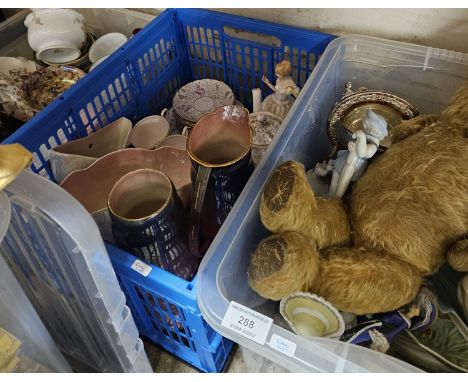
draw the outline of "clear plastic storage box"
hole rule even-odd
[[[70,372],[71,370],[50,335],[2,256],[0,256],[0,372]],[[1,243],[10,223],[11,208],[10,203],[5,193],[0,190],[0,243]]]
[[[36,174],[25,170],[4,190],[11,205],[10,223],[0,246],[0,254],[7,263],[60,349],[74,370],[79,371],[124,372],[152,372],[148,359],[123,293],[120,288],[105,247],[95,222],[80,203],[59,186]]]
[[[326,159],[331,147],[326,132],[327,118],[335,103],[341,98],[346,81],[351,81],[354,89],[364,86],[370,89],[382,89],[401,95],[417,106],[422,114],[440,112],[459,86],[468,78],[468,55],[444,50],[370,37],[352,35],[338,38],[330,43],[263,159],[253,174],[236,204],[202,262],[199,272],[197,301],[206,321],[221,334],[240,344],[246,354],[255,355],[256,361],[251,371],[287,370],[294,371],[343,372],[411,372],[419,370],[395,358],[361,347],[323,338],[308,340],[298,336],[274,323],[270,330],[265,344],[261,345],[223,327],[221,323],[231,301],[234,301],[273,318],[278,310],[276,303],[263,299],[248,286],[247,269],[250,256],[258,244],[268,233],[261,223],[259,215],[259,206],[263,187],[270,174],[278,165],[287,160],[296,160],[305,164],[306,169],[312,168],[316,162]],[[297,346],[293,355],[288,355],[270,347],[273,334],[279,336]]]

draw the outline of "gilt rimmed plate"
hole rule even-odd
[[[235,99],[234,94],[231,88],[221,81],[210,79],[204,79],[191,82],[183,86],[175,95],[173,99],[173,103],[174,111],[180,120],[185,120],[194,124],[203,116],[214,111],[223,106],[233,105]]]

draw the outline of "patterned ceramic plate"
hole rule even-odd
[[[36,111],[40,111],[59,96],[80,79],[85,76],[85,72],[75,67],[59,66],[49,66],[49,67],[38,70],[26,78],[22,85],[22,90],[25,98]]]
[[[208,113],[212,112],[223,106],[233,105],[234,101],[234,94],[230,87],[223,82],[211,79],[204,79],[191,82],[183,86],[176,94],[173,99],[173,105],[175,113],[183,120],[189,121],[195,123],[203,116]]]

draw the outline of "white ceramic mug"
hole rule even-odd
[[[137,148],[152,149],[158,146],[169,134],[170,126],[168,121],[163,117],[156,115],[152,116],[149,116],[139,121],[134,127],[132,131],[131,142],[132,146]]]
[[[85,19],[81,14],[69,9],[39,9],[28,15],[23,23],[28,29],[28,42],[30,46],[36,53],[36,59],[51,63],[60,64],[70,62],[80,57],[81,53],[81,48],[86,40]]]
[[[127,42],[127,37],[120,33],[110,33],[102,36],[95,41],[91,47],[89,51],[89,57],[90,61],[94,64],[100,59],[111,54],[118,49]]]

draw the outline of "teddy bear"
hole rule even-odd
[[[468,115],[468,81],[458,90],[448,106],[440,115],[422,115],[403,122],[390,131],[392,144],[386,151],[370,163],[365,173],[355,184],[348,199],[317,197],[309,185],[303,164],[293,161],[284,162],[275,170],[265,184],[260,203],[260,215],[262,223],[273,234],[260,242],[250,259],[248,270],[249,285],[260,295],[271,300],[278,300],[300,291],[314,293],[324,298],[341,310],[359,315],[393,311],[411,302],[416,296],[425,277],[435,273],[447,261],[457,271],[468,272]]]

